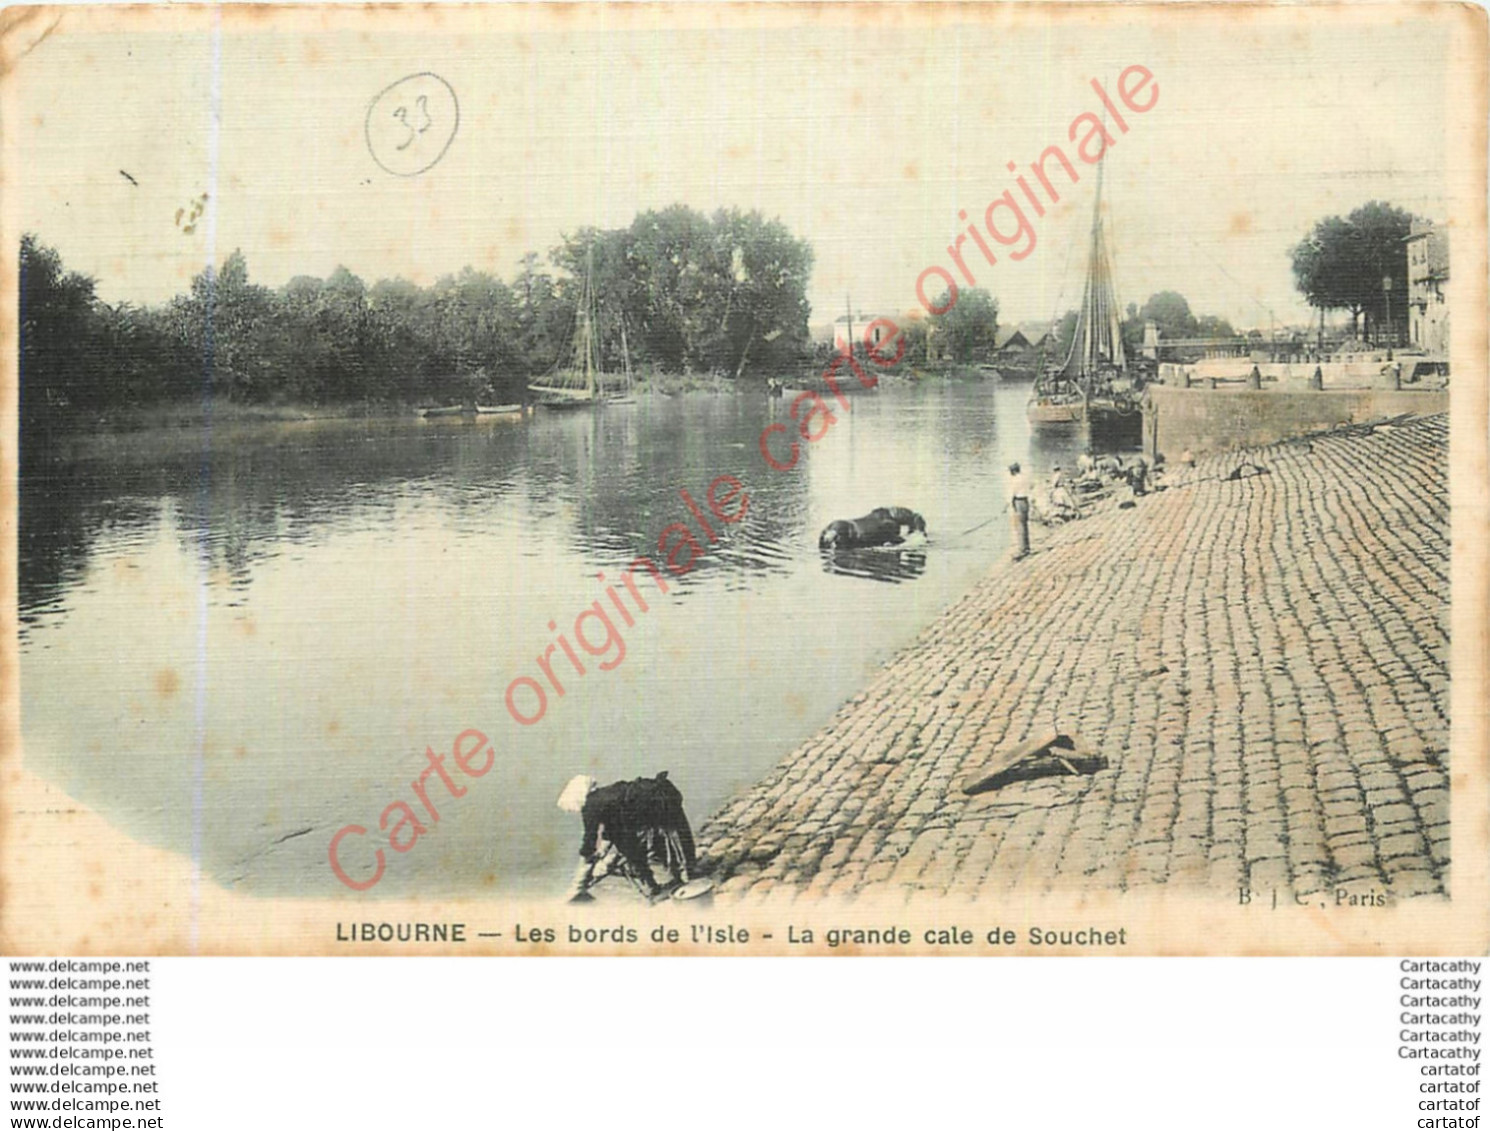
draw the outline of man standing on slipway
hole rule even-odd
[[[1022,560],[1030,555],[1029,530],[1029,483],[1018,462],[1009,464],[1008,494],[1011,519],[1016,545],[1015,561]]]

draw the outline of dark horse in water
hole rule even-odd
[[[868,515],[852,520],[838,520],[829,524],[820,534],[819,545],[822,549],[853,549],[876,546],[897,545],[903,542],[907,533],[926,533],[926,523],[922,516],[906,507],[877,508]]]

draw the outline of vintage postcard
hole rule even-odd
[[[1481,954],[1490,940],[1490,823],[1486,730],[1486,14],[1467,5],[640,4],[451,6],[10,8],[1,16],[6,549],[0,793],[0,946],[19,954]]]

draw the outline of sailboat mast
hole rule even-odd
[[[1127,429],[1141,419],[1139,402],[1130,384],[1112,267],[1103,231],[1102,202],[1105,159],[1098,163],[1097,185],[1093,206],[1085,283],[1070,346],[1063,364],[1051,370],[1049,382],[1038,382],[1028,410],[1032,424],[1063,424],[1081,422],[1107,430]]]
[[[626,387],[628,394],[633,390],[633,378],[629,355],[629,348],[627,343],[625,318],[624,313],[621,318],[621,339]]]
[[[1092,222],[1087,287],[1088,304],[1085,311],[1086,330],[1082,372],[1084,392],[1090,393],[1093,377],[1100,362],[1099,326],[1105,325],[1101,215],[1101,201],[1105,163],[1105,159],[1099,163]]]
[[[586,277],[584,294],[586,331],[585,338],[585,361],[584,365],[586,389],[593,397],[596,387],[596,339],[597,329],[594,324],[595,304],[593,285],[593,241],[587,249]]]
[[[547,377],[526,387],[543,398],[542,403],[552,406],[597,403],[603,395],[598,347],[598,310],[594,280],[594,245],[592,241],[586,248],[585,266],[574,314],[574,329],[567,363],[563,364],[565,355],[560,356]]]
[[[1080,344],[1079,361],[1074,368],[1068,365],[1068,374],[1079,377],[1084,387],[1090,388],[1093,379],[1104,366],[1125,367],[1125,355],[1121,335],[1121,326],[1112,285],[1112,269],[1107,250],[1101,212],[1104,162],[1099,164],[1097,187],[1091,231],[1090,253],[1078,335]],[[1073,349],[1073,361],[1078,356]]]

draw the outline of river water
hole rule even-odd
[[[256,895],[352,896],[327,864],[331,836],[350,823],[370,830],[343,843],[342,861],[353,880],[371,879],[374,847],[385,848],[386,872],[365,897],[562,891],[579,847],[580,821],[553,804],[566,780],[582,772],[606,781],[669,770],[695,823],[817,730],[883,661],[967,590],[1009,546],[1002,478],[1015,457],[1039,474],[1074,457],[1079,435],[1032,436],[1023,414],[1027,388],[989,382],[912,387],[861,395],[789,473],[766,467],[756,440],[786,405],[746,396],[641,397],[636,404],[510,421],[332,420],[83,438],[22,479],[19,565],[25,765],[139,840],[197,857],[214,882]],[[583,678],[556,652],[553,669],[566,689],[531,726],[513,721],[505,694],[517,677],[543,678],[536,659],[597,599],[639,553],[657,557],[657,537],[672,522],[689,523],[704,552],[663,596],[643,570],[635,576],[650,609],[630,626],[611,615],[619,639],[597,657],[580,652]],[[887,504],[912,507],[929,522],[926,544],[825,562],[815,545],[824,524]],[[497,753],[491,772],[470,780],[445,761],[465,795],[454,798],[434,775],[426,787],[440,820],[431,822],[412,789],[431,747],[444,754],[468,727],[490,735]],[[721,474],[739,478],[749,495],[748,513],[709,541],[679,494],[684,489],[706,510],[708,485]],[[409,802],[428,827],[409,852],[389,852],[378,819],[397,800]],[[605,634],[593,616],[586,630],[591,643]]]

